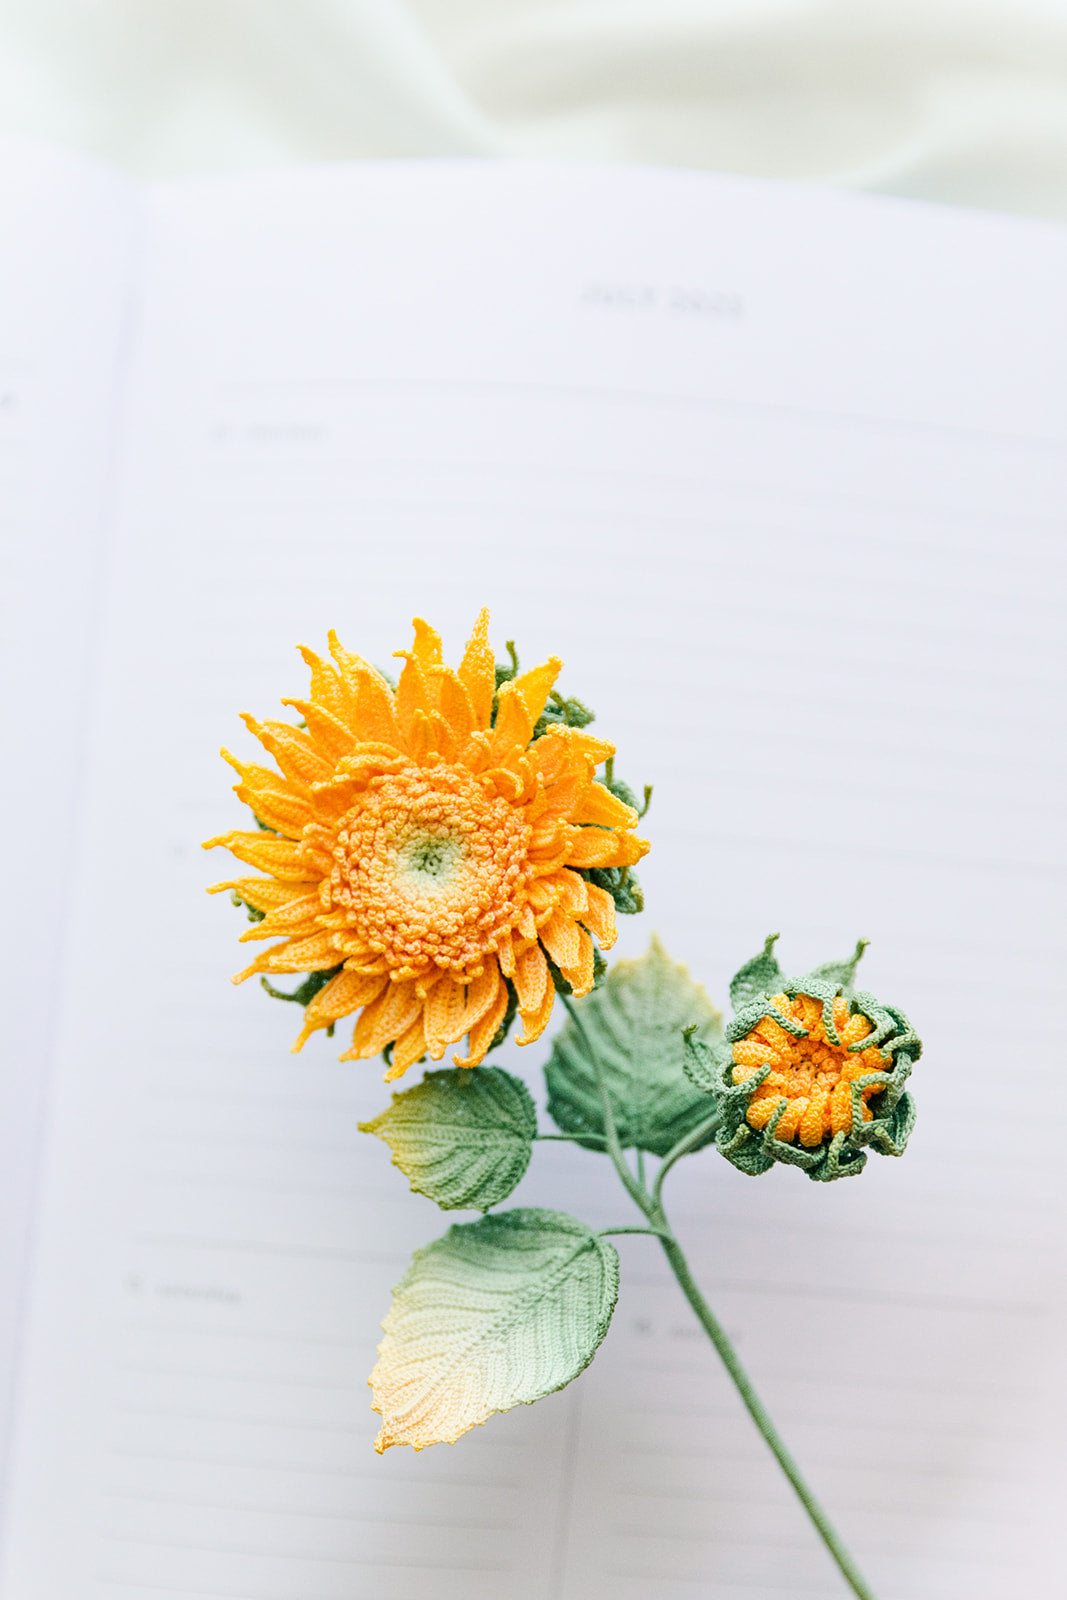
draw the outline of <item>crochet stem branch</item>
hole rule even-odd
[[[719,1123],[721,1114],[717,1110],[680,1140],[663,1158],[652,1189],[652,1198],[655,1203],[659,1204],[664,1180],[675,1163],[701,1143],[704,1139]]]
[[[756,1393],[728,1337],[708,1305],[694,1279],[683,1251],[671,1231],[662,1207],[657,1205],[655,1213],[649,1213],[673,1272],[689,1303],[719,1355],[754,1423],[781,1467],[852,1592],[862,1600],[875,1600],[874,1593],[864,1579],[779,1434],[769,1414]]]
[[[555,1134],[538,1132],[533,1135],[534,1140],[546,1141],[605,1144],[606,1142],[602,1136],[591,1134]]]
[[[672,1234],[656,1227],[628,1226],[618,1226],[598,1230],[598,1237],[616,1236],[622,1234],[638,1234],[658,1237],[662,1239],[674,1239]]]
[[[638,1207],[647,1215],[650,1199],[647,1192],[634,1176],[627,1162],[619,1139],[609,1094],[598,1052],[585,1027],[584,1020],[569,995],[560,993],[560,997],[572,1020],[585,1041],[590,1057],[595,1066],[604,1123],[604,1132],[607,1151],[622,1183]]]
[[[588,1037],[580,1014],[568,996],[560,995],[575,1024],[585,1038],[595,1068],[603,1117],[606,1149],[627,1192],[647,1219],[648,1231],[658,1236],[673,1272],[690,1305],[722,1361],[754,1423],[776,1459],[849,1587],[860,1600],[876,1599],[807,1482],[754,1389],[730,1341],[695,1282],[684,1253],[673,1232],[660,1198],[663,1180],[671,1166],[701,1140],[718,1119],[715,1113],[684,1138],[665,1156],[651,1193],[634,1177],[621,1148],[601,1059]],[[611,1233],[628,1231],[612,1228]]]

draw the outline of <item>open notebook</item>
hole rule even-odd
[[[1,1600],[782,1600],[843,1590],[647,1237],[619,1240],[624,1284],[614,1327],[591,1369],[567,1390],[443,1448],[375,1457],[366,1378],[389,1293],[413,1249],[448,1224],[355,1126],[387,1101],[378,1064],[340,1064],[323,1034],[291,1057],[294,1016],[251,985],[231,990],[241,915],[202,889],[231,870],[198,847],[241,817],[218,746],[252,751],[236,713],[269,714],[306,684],[295,643],[322,647],[327,629],[381,663],[425,614],[456,654],[481,604],[530,665],[557,651],[633,785],[654,782],[644,916],[626,921],[618,951],[638,953],[655,929],[722,1005],[731,972],[778,928],[784,965],[798,971],[871,938],[864,981],[911,1014],[927,1046],[913,1080],[920,1120],[904,1161],[873,1159],[860,1180],[815,1186],[784,1167],[754,1181],[707,1153],[671,1178],[678,1229],[762,1393],[882,1600],[1008,1600],[1062,1592],[1065,1165],[1060,1134],[1062,548],[1067,507],[1067,232],[1053,227],[683,173],[487,165],[385,165],[137,190],[78,161],[11,148],[0,159],[0,518],[5,540],[5,1041],[0,1125],[6,1490]],[[546,1144],[514,1202],[562,1205],[599,1227],[632,1220],[605,1163]],[[500,1060],[538,1085],[545,1047],[508,1047]]]

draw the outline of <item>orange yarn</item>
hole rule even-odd
[[[593,779],[596,767],[614,753],[612,745],[576,729],[554,725],[535,740],[532,735],[562,664],[557,658],[497,688],[486,611],[481,612],[457,672],[442,663],[439,635],[420,619],[395,693],[380,674],[329,636],[333,665],[301,646],[312,676],[309,700],[290,700],[306,726],[243,719],[276,761],[279,771],[242,763],[223,751],[242,779],[234,790],[267,827],[258,833],[234,831],[209,841],[268,875],[216,884],[210,892],[231,889],[265,917],[242,936],[247,942],[283,936],[237,977],[341,969],[308,1004],[297,1050],[312,1032],[358,1012],[351,1049],[340,1059],[370,1058],[394,1044],[390,1079],[427,1054],[441,1060],[448,1045],[469,1036],[465,1067],[482,1061],[508,1008],[507,978],[515,988],[525,1044],[539,1037],[550,1019],[555,995],[546,953],[579,996],[593,987],[593,935],[605,949],[615,940],[615,908],[610,894],[582,878],[574,868],[628,866],[643,858],[649,844],[633,835],[638,815]]]
[[[784,1098],[787,1104],[775,1131],[777,1139],[814,1147],[826,1136],[852,1128],[852,1083],[856,1079],[888,1068],[877,1047],[851,1053],[848,1049],[872,1033],[872,1023],[859,1012],[850,1014],[848,1003],[839,996],[832,1001],[833,1022],[841,1044],[829,1040],[824,1027],[822,1002],[802,993],[792,999],[777,993],[771,1003],[785,1017],[807,1030],[805,1037],[796,1037],[769,1017],[764,1017],[744,1039],[733,1045],[733,1082],[739,1085],[768,1063],[772,1069],[754,1093],[746,1113],[747,1122],[755,1129],[765,1128]],[[863,1121],[871,1121],[873,1114],[865,1102],[885,1086],[876,1083],[861,1090]]]

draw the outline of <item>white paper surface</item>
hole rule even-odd
[[[1067,339],[1061,314],[1067,242],[1058,231],[679,176],[412,166],[171,192],[158,197],[95,699],[57,1074],[3,1576],[3,1600],[191,1596],[223,1600],[489,1600],[742,1600],[831,1595],[839,1583],[647,1239],[620,1239],[625,1285],[614,1327],[591,1370],[569,1390],[444,1449],[376,1458],[366,1388],[379,1319],[411,1250],[447,1224],[355,1126],[386,1102],[376,1064],[337,1064],[337,1040],[285,1053],[295,1022],[251,985],[231,991],[241,917],[202,886],[230,874],[197,845],[238,818],[216,747],[251,748],[236,712],[268,713],[305,683],[294,643],[322,644],[328,626],[375,662],[407,644],[409,617],[428,615],[454,657],[483,601],[529,663],[556,650],[634,785],[655,781],[644,917],[625,927],[619,950],[637,952],[654,927],[722,1002],[730,974],[775,928],[796,971],[872,938],[863,979],[912,1015],[928,1047],[914,1077],[920,1121],[907,1156],[825,1189],[782,1169],[755,1183],[708,1154],[672,1178],[672,1211],[700,1276],[780,1425],[883,1600],[1053,1592],[1063,1475],[1062,1164],[1056,1155],[1054,1021],[1061,961],[1059,551],[1067,491]],[[633,1220],[603,1161],[548,1145],[514,1200],[568,1207],[598,1227]],[[537,1081],[544,1047],[500,1058]]]

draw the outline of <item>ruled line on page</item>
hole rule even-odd
[[[605,530],[667,528],[696,540],[716,536],[714,553],[695,547],[679,549],[678,564],[683,572],[712,562],[717,569],[740,577],[746,569],[735,547],[756,537],[779,550],[785,569],[801,577],[819,555],[847,564],[861,542],[865,557],[878,560],[893,592],[906,592],[899,576],[900,562],[922,558],[924,569],[936,582],[965,556],[968,564],[960,579],[960,594],[973,598],[988,595],[1007,531],[1026,528],[1030,559],[1056,556],[1063,515],[1052,507],[1044,514],[1029,507],[923,501],[845,490],[797,490],[786,498],[753,483],[717,474],[689,481],[677,476],[652,477],[620,467],[610,478],[611,491],[643,489],[689,495],[705,503],[690,510],[662,503],[642,510],[623,497],[609,508],[575,504],[557,489],[593,485],[604,475],[554,464],[547,478],[543,467],[485,459],[464,469],[464,493],[457,492],[444,462],[430,468],[417,459],[374,457],[375,473],[395,472],[396,479],[354,481],[349,464],[333,458],[316,461],[317,484],[309,489],[313,506],[331,466],[338,470],[325,501],[335,522],[341,507],[366,513],[386,512],[405,522],[418,515],[435,478],[434,506],[438,517],[483,521],[509,513],[518,496],[526,509],[556,526],[581,524]],[[232,483],[242,491],[229,509],[231,526],[219,561],[240,561],[252,546],[264,555],[284,558],[292,543],[262,521],[289,509],[308,510],[308,491],[298,484],[276,483],[272,494],[259,497],[240,480],[252,461],[220,458],[210,468],[224,490]],[[795,517],[798,504],[809,508],[813,523],[802,530],[807,561],[798,556],[796,539],[783,536],[781,522],[770,515],[780,497],[783,512]],[[346,540],[329,530],[319,535],[317,547],[323,556],[344,551]],[[939,548],[931,541],[960,523],[960,543]],[[1025,582],[1026,568],[1004,575],[1008,594]],[[469,493],[471,470],[493,492]],[[863,582],[844,571],[839,580],[849,587]],[[842,513],[850,518],[847,530],[833,525]],[[411,488],[415,471],[421,488]],[[891,528],[879,525],[900,518]]]
[[[161,1147],[174,1146],[180,1148],[193,1142],[199,1149],[218,1150],[280,1152],[291,1152],[296,1156],[320,1157],[330,1155],[349,1158],[357,1144],[358,1130],[353,1127],[351,1141],[331,1140],[286,1139],[251,1135],[246,1137],[230,1133],[214,1133],[206,1129],[199,1136],[193,1130],[171,1130],[163,1128],[148,1128],[145,1133],[145,1141],[152,1146]],[[141,1172],[147,1170],[130,1166],[128,1170]],[[347,1106],[345,1111],[351,1115],[353,1107]],[[250,1109],[255,1103],[251,1100],[247,1104]]]
[[[690,1501],[706,1507],[708,1499],[707,1488],[677,1484],[665,1485],[653,1483],[632,1486],[616,1481],[611,1485],[613,1496],[640,1501],[661,1499],[680,1503]],[[923,1499],[905,1500],[895,1490],[892,1504],[882,1514],[893,1521],[903,1516],[940,1521],[943,1515],[941,1507]],[[1010,1529],[1015,1520],[1003,1511],[984,1504],[981,1508],[957,1507],[954,1516],[964,1524],[975,1523],[982,1529],[992,1525]],[[837,1514],[853,1511],[870,1515],[871,1509],[869,1497],[855,1494],[851,1499],[839,1486],[835,1486],[832,1499]],[[732,1485],[727,1481],[716,1484],[715,1497],[718,1502],[751,1505],[752,1493],[748,1486]]]
[[[1040,437],[1032,433],[863,414],[776,403],[736,401],[692,394],[632,388],[543,382],[524,379],[516,381],[418,378],[302,378],[243,379],[218,382],[216,393],[257,393],[268,389],[396,392],[433,394],[528,395],[578,398],[595,401],[609,408],[642,406],[705,411],[723,415],[838,425],[842,430],[906,436],[925,435],[984,442],[994,441],[1067,460],[1067,440]]]
[[[213,1189],[236,1193],[255,1193],[275,1197],[359,1200],[376,1198],[368,1191],[354,1185],[336,1184],[308,1185],[276,1182],[260,1178],[229,1178],[221,1176],[209,1176],[193,1171],[169,1173],[154,1171],[140,1174],[149,1187],[182,1187],[192,1185],[205,1189]]]
[[[270,1386],[304,1389],[326,1390],[354,1395],[362,1395],[366,1387],[365,1382],[316,1378],[272,1372],[263,1374],[222,1370],[209,1370],[124,1361],[116,1364],[119,1371],[126,1374],[163,1378],[173,1378],[212,1382],[259,1383]]]
[[[145,1580],[127,1575],[119,1575],[97,1572],[92,1580],[116,1588],[134,1588],[151,1593],[186,1596],[196,1596],[198,1600],[348,1600],[335,1591],[327,1596],[326,1592],[309,1590],[302,1586],[299,1593],[291,1591],[281,1595],[273,1584],[268,1590],[253,1586],[236,1589],[214,1585],[205,1588],[193,1583],[172,1584]],[[449,1570],[461,1571],[474,1569],[454,1568]],[[383,1570],[388,1570],[384,1563]]]
[[[509,1563],[451,1559],[436,1551],[430,1560],[392,1555],[385,1561],[379,1558],[331,1554],[318,1547],[295,1550],[226,1542],[168,1539],[103,1532],[97,1536],[109,1544],[170,1550],[201,1551],[208,1553],[234,1555],[273,1561],[302,1561],[340,1567],[395,1567],[424,1571],[439,1571],[478,1573],[506,1573],[515,1569]]]
[[[963,1398],[974,1398],[977,1384],[936,1380],[924,1383],[905,1373],[883,1379],[876,1371],[866,1370],[863,1376],[863,1387],[877,1389],[903,1397],[910,1395],[921,1397],[941,1394]],[[637,1358],[623,1354],[620,1359],[623,1363],[652,1375],[691,1377],[708,1372],[707,1356],[703,1355],[699,1360],[687,1361],[681,1355],[660,1360],[650,1356]],[[1044,1393],[1044,1386],[1037,1383],[1030,1385],[1020,1382],[1018,1370],[1004,1372],[1002,1383],[998,1381],[998,1392],[1006,1398],[1021,1399],[1038,1396]],[[811,1370],[795,1367],[778,1367],[775,1374],[781,1383],[811,1382]]]
[[[615,1539],[669,1540],[673,1544],[721,1544],[722,1530],[681,1529],[651,1524],[643,1526],[636,1522],[609,1524],[604,1530],[605,1536]],[[810,1552],[810,1542],[801,1534],[775,1529],[746,1531],[741,1528],[734,1528],[730,1536],[739,1545],[783,1551],[801,1552],[806,1555]]]
[[[280,530],[299,510],[321,512],[315,547],[325,558],[343,552],[352,508],[368,513],[389,512],[404,522],[429,503],[443,520],[483,521],[507,513],[533,519],[549,529],[583,523],[596,530],[642,533],[651,528],[674,531],[682,572],[698,567],[712,554],[698,540],[714,531],[723,541],[712,555],[727,571],[740,569],[739,546],[759,540],[781,547],[787,572],[804,573],[803,554],[836,556],[842,568],[834,579],[850,590],[864,581],[857,554],[901,590],[900,562],[907,566],[921,554],[935,579],[954,561],[959,566],[962,595],[986,594],[1008,529],[1025,538],[1020,566],[1004,571],[1005,592],[1016,593],[1035,560],[1047,563],[1056,553],[1054,537],[1067,460],[1049,478],[1027,484],[1025,496],[999,469],[1005,458],[988,453],[965,464],[947,453],[936,457],[945,467],[940,497],[907,493],[908,477],[896,472],[888,483],[885,467],[914,466],[910,455],[891,451],[871,458],[872,472],[850,472],[843,483],[816,473],[786,486],[738,474],[737,458],[716,435],[704,436],[706,469],[698,479],[664,467],[652,474],[624,461],[592,467],[519,449],[509,456],[485,456],[480,433],[486,412],[465,413],[461,465],[404,451],[391,455],[388,435],[379,425],[372,455],[352,455],[374,413],[355,414],[329,438],[329,448],[295,456],[237,447],[205,454],[195,492],[200,503],[226,515],[226,538],[215,556],[221,564],[245,558],[254,527],[259,525],[265,555],[281,555],[285,548]],[[772,437],[788,446],[803,438],[796,429],[784,428]],[[523,436],[543,413],[528,406],[522,410]],[[647,559],[648,552],[626,541],[626,563]],[[572,417],[589,419],[594,413],[576,410]]]
[[[856,1431],[895,1434],[908,1439],[928,1434],[944,1437],[974,1438],[984,1436],[984,1428],[961,1421],[947,1421],[942,1418],[918,1425],[911,1421],[872,1418],[868,1410],[861,1416],[838,1415],[835,1419],[835,1426],[847,1432]],[[684,1402],[674,1404],[659,1400],[643,1404],[631,1398],[625,1402],[625,1414],[666,1419],[691,1418],[695,1421],[727,1420],[735,1415],[733,1406]],[[825,1425],[825,1412],[794,1405],[779,1408],[784,1426]],[[1026,1438],[1025,1430],[1004,1430],[1005,1437],[1018,1441]],[[805,1374],[805,1381],[810,1385],[819,1375],[813,1371]],[[974,1397],[978,1392],[976,1387],[967,1391],[968,1397]]]
[[[835,843],[829,840],[805,840],[804,849],[815,859],[832,859],[849,863],[877,863],[914,865],[937,871],[954,870],[962,866],[970,869],[1026,878],[1053,879],[1057,882],[1067,874],[1067,864],[1035,857],[1031,859],[971,854],[943,849],[940,845],[926,849],[911,847],[870,844]],[[760,837],[737,830],[723,831],[711,827],[701,836],[709,846],[741,845],[750,850],[763,849]],[[766,847],[768,853],[777,856],[794,853],[801,841],[799,836],[794,838],[780,836]],[[689,831],[679,827],[676,831],[684,837]]]
[[[276,1460],[228,1456],[222,1453],[210,1452],[151,1450],[115,1445],[111,1450],[112,1456],[169,1464],[230,1468],[239,1470],[325,1478],[376,1484],[381,1481],[381,1471],[373,1466],[363,1469],[295,1462],[287,1458]],[[420,1466],[418,1480],[420,1486],[516,1492],[523,1486],[520,1479],[501,1476],[496,1473],[489,1477],[453,1472],[446,1475],[436,1475]]]
[[[131,1242],[136,1245],[154,1248],[200,1250],[211,1253],[228,1253],[238,1255],[298,1258],[310,1261],[335,1261],[353,1265],[368,1264],[391,1266],[396,1264],[395,1254],[390,1251],[373,1251],[325,1247],[312,1244],[291,1245],[268,1241],[215,1239],[201,1236],[161,1235],[136,1235]]]
[[[933,498],[929,471],[923,474],[925,492],[907,493],[908,478],[872,472],[814,483],[791,474],[792,483],[750,477],[717,435],[706,435],[705,470],[697,477],[661,464],[654,472],[634,465],[634,458],[584,466],[558,456],[548,461],[520,447],[509,456],[487,456],[473,430],[488,413],[471,409],[463,419],[468,428],[460,463],[410,452],[407,438],[395,453],[386,432],[379,426],[372,456],[351,455],[351,436],[380,419],[372,412],[353,413],[328,436],[327,447],[296,455],[234,445],[205,452],[196,494],[215,511],[228,490],[240,491],[225,507],[228,527],[220,561],[246,554],[250,524],[260,524],[266,554],[282,552],[277,513],[322,506],[329,520],[316,536],[316,548],[327,556],[345,547],[338,530],[353,505],[365,510],[393,509],[404,518],[429,501],[440,515],[485,518],[512,509],[518,495],[521,510],[570,525],[581,520],[596,528],[674,528],[690,534],[717,532],[724,540],[714,559],[736,566],[737,542],[759,537],[780,545],[789,569],[803,571],[802,558],[787,536],[803,537],[802,547],[854,558],[858,550],[882,568],[896,590],[900,585],[899,565],[921,554],[932,575],[966,556],[960,577],[963,593],[979,592],[976,577],[996,569],[1006,528],[1026,532],[1025,562],[1055,555],[1055,536],[1067,456],[1050,479],[1027,484],[1028,495],[1014,494],[1000,475],[986,482],[948,452],[939,457],[948,469]],[[679,565],[686,571],[708,554],[691,539],[679,543]],[[985,474],[1000,457],[985,451],[965,464]],[[913,461],[910,455],[889,451],[871,459],[879,466]],[[1007,591],[1012,593],[1026,574],[1026,566],[1003,573]],[[847,564],[838,577],[847,587],[863,581]],[[794,426],[773,435],[785,441],[802,437]],[[529,406],[520,409],[524,420],[549,415]],[[269,494],[263,480],[269,470],[273,480]],[[596,415],[580,408],[572,416]]]
[[[204,1334],[212,1339],[252,1341],[352,1351],[363,1349],[374,1342],[302,1333],[289,1333],[273,1329],[235,1328],[213,1325]],[[190,1332],[188,1325],[138,1321],[128,1321],[122,1325],[125,1332],[134,1334],[145,1333],[156,1335],[187,1337]]]
[[[200,1422],[252,1428],[271,1427],[289,1431],[338,1435],[346,1438],[355,1437],[354,1424],[331,1423],[291,1416],[281,1417],[241,1414],[236,1415],[215,1411],[194,1409],[186,1406],[172,1407],[140,1405],[118,1402],[113,1407],[114,1414],[120,1416]]]
[[[813,1588],[809,1584],[792,1582],[786,1587],[757,1577],[750,1581],[734,1576],[728,1582],[715,1578],[715,1600],[730,1600],[731,1593],[746,1595],[757,1589],[761,1595],[779,1595],[790,1597],[809,1595],[821,1600],[826,1600],[826,1588],[822,1585]],[[616,1564],[605,1564],[604,1575],[617,1580],[648,1581],[670,1585],[700,1585],[701,1596],[707,1595],[708,1574],[677,1573],[660,1566],[649,1568],[634,1564],[621,1567]]]
[[[156,1145],[182,1144],[192,1139],[202,1148],[262,1149],[292,1152],[295,1156],[350,1155],[355,1145],[358,1129],[353,1127],[351,1141],[318,1139],[312,1140],[295,1137],[289,1139],[251,1136],[245,1137],[233,1133],[215,1134],[206,1129],[198,1135],[191,1130],[172,1130],[165,1128],[149,1128],[145,1134],[147,1140]],[[354,1108],[349,1104],[343,1107],[344,1115],[351,1115]]]
[[[610,1529],[610,1536],[621,1544],[627,1540],[670,1542],[672,1546],[680,1543],[714,1545],[721,1541],[721,1532],[711,1533],[694,1530],[678,1531],[616,1525]],[[978,1555],[955,1550],[947,1554],[936,1550],[926,1550],[923,1558],[947,1567],[972,1566],[984,1570],[991,1567],[1007,1571],[1013,1570],[1014,1563],[985,1549]],[[742,1548],[749,1547],[809,1554],[811,1543],[800,1538],[784,1538],[779,1535],[746,1534],[736,1529],[731,1529],[731,1539]],[[874,1540],[868,1535],[864,1540],[864,1553],[869,1557],[900,1557],[899,1541]],[[627,1567],[621,1570],[628,1573],[633,1569]]]
[[[195,1596],[203,1600],[337,1600],[337,1595],[314,1594],[302,1588],[299,1594],[291,1592],[283,1597],[272,1587],[269,1591],[258,1588],[243,1587],[237,1590],[211,1585],[205,1588],[195,1584],[183,1583],[176,1585],[143,1580],[135,1577],[98,1572],[93,1576],[93,1581],[105,1584],[113,1588],[132,1588],[151,1593],[187,1596]]]
[[[152,1097],[158,1102],[188,1102],[198,1107],[236,1106],[241,1108],[247,1103],[250,1091],[200,1089],[189,1089],[178,1084],[155,1087]],[[302,1098],[298,1095],[282,1093],[270,1097],[262,1096],[263,1104],[270,1104],[280,1110],[330,1116],[349,1116],[353,1108],[351,1099],[340,1096],[330,1099]]]
[[[674,1441],[669,1445],[630,1441],[626,1449],[634,1458],[659,1459],[667,1463],[677,1459],[691,1465],[708,1462],[720,1467],[729,1462],[751,1466],[766,1459],[763,1454],[728,1448],[721,1439],[704,1445],[691,1445]],[[972,1465],[965,1461],[954,1460],[949,1474],[943,1462],[925,1462],[914,1455],[907,1460],[907,1476],[928,1480],[932,1484],[953,1484],[960,1490],[979,1483],[982,1488],[1003,1491],[1017,1488],[1016,1482],[1010,1475],[990,1473],[985,1464]],[[853,1448],[849,1454],[820,1452],[817,1464],[818,1474],[825,1479],[832,1471],[855,1475],[858,1471],[855,1453]],[[873,1483],[874,1468],[867,1461],[863,1465],[863,1476]]]
[[[780,602],[768,585],[759,600],[731,595],[727,610],[731,628],[761,623],[767,635],[766,661],[796,661],[796,649],[782,649],[782,641],[790,645],[808,620],[793,607]],[[1043,621],[1053,630],[1058,615],[1052,602],[1046,611],[1041,595],[1027,594],[1025,609],[1034,612],[1030,632],[1018,612],[1024,609],[1022,604],[998,618],[997,631],[988,640],[990,647],[1006,654],[1006,646],[1025,641],[1033,646],[1033,625]],[[979,623],[973,617],[958,618],[943,612],[936,617],[936,643],[940,646],[975,638]],[[891,629],[900,646],[931,643],[930,623],[920,618],[912,619],[902,605]],[[1035,687],[1043,681],[1007,658],[998,679],[1001,687]],[[693,562],[693,571],[722,580],[743,575],[744,567],[715,561]],[[888,574],[879,574],[879,587],[885,589],[885,608],[908,597],[908,588]],[[390,520],[425,521],[426,505],[417,502],[404,513],[394,507]],[[315,594],[318,588],[310,574],[293,573],[292,590]],[[899,683],[915,682],[922,675],[911,668],[902,653],[897,665]],[[586,533],[594,520],[577,514],[568,519],[573,538]],[[1060,659],[1055,649],[1055,632],[1048,633],[1047,663],[1055,675]],[[635,527],[661,534],[660,520],[646,516],[634,519]],[[944,593],[951,595],[955,612],[963,599],[977,600],[979,594],[962,595],[946,582]],[[722,527],[710,518],[702,529],[708,539],[722,537]],[[478,519],[489,527],[501,517],[483,509]],[[810,651],[817,651],[818,637],[809,632],[803,635]],[[875,675],[859,659],[854,666],[859,677]],[[844,599],[850,586],[846,577],[836,586]],[[869,582],[866,593],[856,590],[857,605],[870,598]],[[602,519],[616,531],[619,519],[612,516]],[[440,523],[446,508],[434,507],[435,519]],[[561,540],[565,531],[556,520],[553,531]],[[473,519],[463,518],[463,531],[469,532]],[[937,596],[937,582],[931,581],[929,596]],[[995,597],[982,592],[992,611]],[[1001,528],[1001,540],[1011,531],[1011,524]],[[263,539],[256,539],[257,554],[262,555]],[[810,564],[816,567],[818,553],[813,550]],[[774,574],[778,581],[789,576],[787,571]],[[270,509],[275,516],[279,510],[276,499]],[[774,547],[766,549],[768,560],[773,559]],[[945,665],[949,678],[954,674],[951,665]],[[682,584],[687,576],[683,570],[678,577]],[[647,561],[648,569],[654,571],[654,563]],[[832,651],[826,650],[826,659],[832,659]]]
[[[781,1295],[791,1298],[829,1301],[868,1306],[878,1305],[904,1309],[928,1309],[968,1315],[1017,1316],[1023,1319],[1050,1316],[1052,1308],[1049,1302],[1033,1303],[982,1301],[962,1296],[922,1294],[894,1289],[880,1290],[861,1286],[850,1287],[821,1280],[816,1284],[792,1282],[778,1277],[770,1282],[758,1279],[717,1279],[709,1277],[708,1293],[752,1296]],[[655,1290],[672,1290],[674,1280],[668,1276],[630,1271],[626,1279],[633,1287]]]
[[[105,1498],[137,1504],[165,1505],[237,1513],[261,1514],[286,1518],[303,1518],[350,1524],[368,1523],[377,1526],[445,1528],[467,1531],[508,1532],[514,1527],[513,1521],[496,1519],[484,1514],[466,1519],[452,1515],[437,1518],[425,1515],[405,1516],[392,1513],[371,1512],[363,1513],[356,1510],[333,1511],[267,1502],[222,1500],[218,1498],[141,1492],[119,1488],[110,1488],[104,1491]]]
[[[705,1353],[690,1362],[678,1352],[666,1358],[642,1357],[623,1357],[624,1362],[643,1373],[674,1378],[695,1378],[709,1373],[709,1358]],[[943,1384],[936,1382],[922,1386],[902,1376],[885,1382],[885,1389],[903,1395],[924,1395],[945,1393],[971,1400],[982,1392],[978,1379],[972,1384]],[[1032,1398],[1043,1393],[1042,1386],[1025,1387],[1009,1377],[1002,1391],[998,1380],[998,1394]],[[791,1381],[807,1384],[818,1374],[808,1369],[790,1368]],[[878,1374],[865,1371],[861,1381],[868,1387],[879,1387]],[[776,1375],[782,1377],[780,1369]]]

